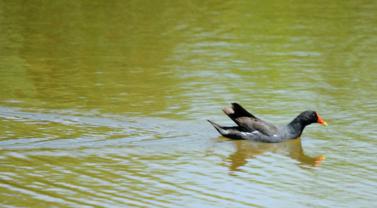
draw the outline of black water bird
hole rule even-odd
[[[221,126],[212,121],[208,120],[222,136],[227,137],[233,139],[240,139],[271,143],[281,142],[286,140],[293,139],[300,137],[305,127],[313,123],[318,123],[327,126],[327,123],[321,118],[317,112],[313,111],[305,111],[301,113],[292,121],[288,124],[284,126],[278,127],[272,124],[262,120],[256,117],[250,113],[237,103],[232,103],[232,107],[227,107],[223,109],[224,113],[230,117],[237,125],[229,127]]]

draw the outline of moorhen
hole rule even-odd
[[[300,114],[292,121],[288,124],[282,127],[278,127],[272,124],[262,120],[256,117],[250,113],[237,103],[232,103],[232,107],[227,107],[223,109],[224,113],[230,117],[238,126],[227,127],[221,126],[209,120],[208,120],[222,136],[227,137],[233,139],[240,139],[271,143],[281,142],[281,141],[298,138],[302,133],[305,127],[313,123],[318,123],[327,126],[327,123],[319,116],[317,112],[313,111],[305,111]]]

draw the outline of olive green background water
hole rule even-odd
[[[376,207],[377,185],[377,128],[377,1],[276,1],[272,0],[254,1],[40,1],[0,1],[0,207],[249,207]],[[233,141],[220,137],[205,119],[211,119],[222,124],[232,124],[220,110],[231,102],[239,102],[256,115],[280,125],[287,123],[303,110],[314,109],[329,123],[328,128],[313,124],[306,129],[301,139],[277,144],[263,144],[244,141]]]

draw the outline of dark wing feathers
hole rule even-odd
[[[241,129],[242,130],[248,132],[258,131],[265,135],[271,136],[277,133],[279,129],[275,126],[256,117],[243,108],[242,106],[237,103],[232,103],[232,107],[227,107],[223,109],[224,113],[230,117]]]
[[[274,136],[270,136],[263,134],[262,133],[258,131],[248,132],[241,131],[239,127],[238,126],[232,127],[224,127],[219,125],[209,120],[207,121],[212,124],[219,133],[223,136],[234,139],[249,140],[264,142],[272,143],[281,141],[280,137]]]
[[[232,108],[235,114],[234,115],[234,116],[241,117],[248,117],[257,119],[259,119],[250,113],[239,104],[237,103],[232,103]]]

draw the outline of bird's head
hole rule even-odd
[[[298,117],[302,123],[308,125],[312,123],[318,123],[322,125],[326,126],[328,125],[326,121],[324,121],[324,120],[317,112],[313,111],[303,111]]]

